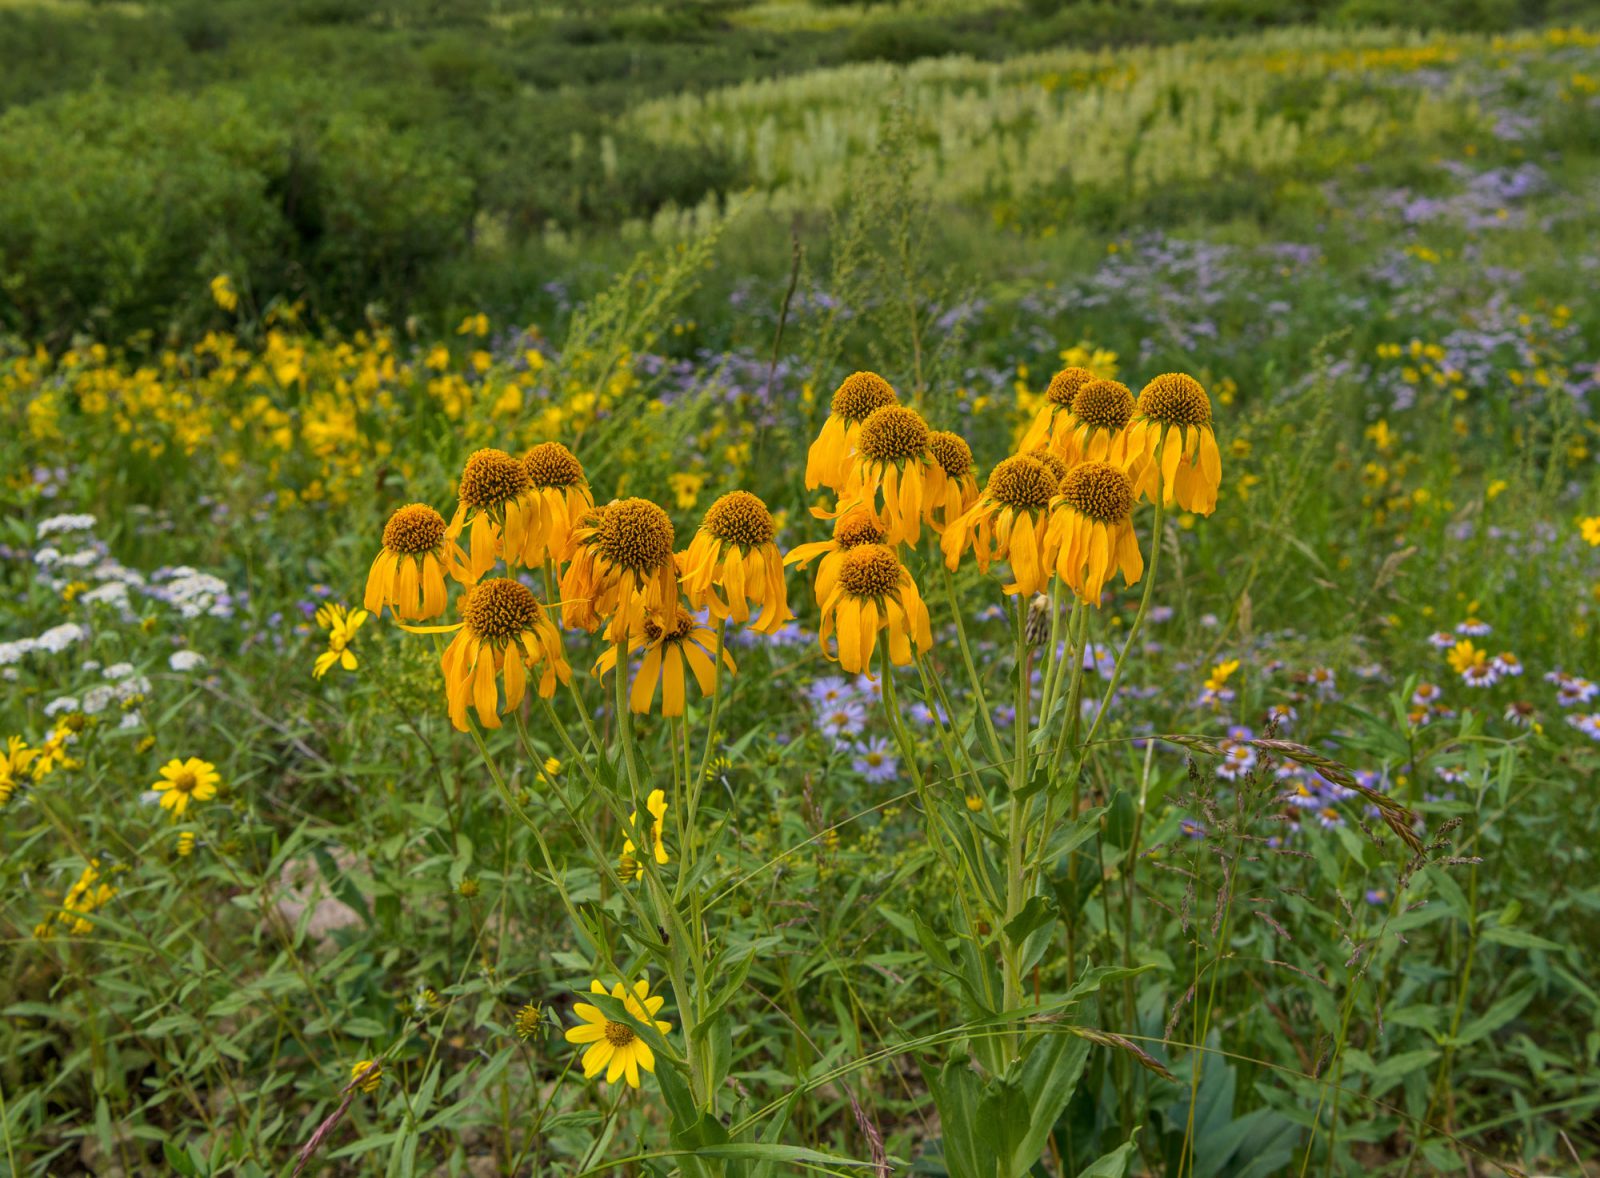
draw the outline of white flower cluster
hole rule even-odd
[[[15,664],[28,654],[37,652],[60,653],[74,643],[85,639],[90,635],[87,628],[75,623],[65,623],[54,627],[33,638],[25,638],[0,644],[0,667]]]
[[[187,649],[181,649],[169,655],[168,664],[170,669],[175,672],[184,673],[204,666],[208,660],[198,652]]]
[[[78,514],[61,514],[44,519],[37,525],[36,535],[40,540],[53,535],[81,532],[92,532],[97,522],[95,515],[84,513]]]
[[[89,688],[82,696],[61,696],[45,704],[44,712],[49,716],[79,711],[87,715],[97,715],[118,707],[123,711],[120,728],[138,727],[143,721],[138,709],[140,701],[151,689],[151,681],[145,676],[137,673],[134,665],[124,662],[102,668],[94,661],[83,663],[82,670],[89,673],[99,670],[103,681]]]
[[[140,601],[161,601],[186,619],[234,616],[235,600],[222,578],[187,567],[159,569],[148,577],[113,558],[106,544],[95,536],[96,517],[86,512],[56,515],[40,521],[34,530],[41,543],[32,553],[4,549],[6,556],[32,561],[38,584],[75,602],[112,613],[129,624],[137,620]],[[88,689],[81,698],[66,695],[54,702],[52,715],[65,711],[99,712],[123,704],[125,727],[142,723],[130,698],[147,693],[150,684],[125,662],[106,669],[103,682]],[[89,625],[69,621],[37,635],[0,643],[0,681],[19,681],[21,662],[29,655],[56,655],[90,638]],[[184,673],[205,665],[206,656],[188,649],[172,652],[167,663],[173,672]],[[85,663],[84,672],[99,671],[99,663]],[[13,609],[25,603],[26,597],[11,602]]]
[[[232,603],[227,584],[216,576],[183,566],[171,570],[164,584],[150,586],[147,592],[171,605],[186,619],[203,616],[232,617]]]

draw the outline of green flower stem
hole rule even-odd
[[[714,675],[711,708],[699,772],[690,784],[692,795],[689,814],[691,826],[698,807],[701,792],[711,760],[717,734],[722,695],[723,665],[727,620],[721,619],[717,628],[713,664]]]
[[[555,864],[541,829],[522,808],[511,793],[498,769],[476,724],[469,722],[469,730],[495,786],[505,803],[533,834],[545,864],[546,872],[561,899],[563,906],[576,927],[583,928],[583,923],[565,887],[561,872]]]
[[[977,769],[964,748],[955,738],[945,721],[935,714],[934,725],[951,767],[952,783],[971,776],[975,787],[981,790]],[[960,861],[963,873],[976,892],[979,903],[986,907],[993,918],[997,918],[1003,909],[1003,900],[992,890],[986,873],[981,872],[962,853]],[[932,817],[936,814],[941,831],[947,828],[947,824],[934,799],[923,790],[924,811]],[[925,694],[930,694],[938,688],[937,678],[929,674],[923,661],[919,659],[916,664],[924,685]],[[962,892],[957,894],[969,918],[969,927],[975,927],[966,893]],[[970,831],[976,835],[974,820],[963,799],[962,809]],[[960,850],[962,843],[952,838],[949,842]],[[943,847],[942,840],[929,840],[935,847]],[[948,702],[944,704],[948,716]]]
[[[1162,531],[1164,516],[1164,500],[1158,493],[1155,503],[1151,554],[1145,571],[1146,585],[1136,614],[1093,723],[1083,742],[1085,748],[1091,743],[1110,706],[1131,650],[1140,633],[1153,594],[1162,543]]]
[[[979,718],[988,741],[991,759],[997,764],[1005,762],[1007,758],[999,739],[990,714],[981,680],[977,672],[966,634],[959,601],[953,576],[947,566],[939,562],[943,583],[965,668],[974,693]]]
[[[698,1106],[713,1112],[714,1094],[709,1091],[709,1069],[704,1057],[710,1045],[697,1043],[692,1033],[698,1021],[687,966],[697,966],[704,955],[696,938],[673,904],[653,856],[647,818],[643,827],[628,821],[610,790],[604,789],[581,756],[547,700],[541,699],[546,715],[587,776],[593,788],[622,830],[627,831],[640,851],[638,857],[655,910],[653,917],[639,902],[636,895],[617,874],[608,854],[596,843],[582,819],[573,810],[560,789],[553,791],[584,839],[599,868],[625,900],[643,929],[648,930],[654,925],[668,931],[666,968],[684,1033],[690,1067],[691,1088]],[[623,756],[633,770],[631,726],[616,729],[628,746]],[[619,686],[626,681],[626,663],[614,669]],[[518,725],[527,749],[526,735],[519,718]],[[632,813],[639,814],[642,808],[636,804]],[[626,689],[618,686],[619,697]]]
[[[1031,808],[1031,797],[1022,796],[1028,784],[1028,739],[1030,690],[1026,630],[1026,604],[1019,595],[1014,615],[1014,656],[1016,677],[1014,730],[1015,744],[1011,790],[1007,805],[1006,870],[1006,898],[1003,925],[999,931],[1002,958],[1003,1010],[1017,1010],[1022,1000],[1020,947],[1003,930],[1022,910],[1032,889],[1033,876],[1024,869],[1024,844],[1027,837],[1027,813]],[[1009,1029],[1004,1040],[1009,1057],[1015,1058],[1021,1045],[1015,1029]]]

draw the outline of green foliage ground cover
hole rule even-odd
[[[8,251],[4,399],[0,735],[55,754],[49,770],[9,749],[0,827],[1,1163],[15,1173],[283,1173],[350,1095],[312,1163],[331,1173],[869,1172],[880,1150],[897,1170],[954,1174],[988,1150],[1050,1174],[1575,1172],[1597,1152],[1596,816],[1596,396],[1597,40],[1591,32],[1469,32],[1505,12],[1451,7],[1438,34],[1322,28],[1103,55],[998,31],[979,61],[851,62],[850,41],[910,18],[878,8],[704,11],[705,61],[685,63],[678,10],[422,12],[374,20],[326,7],[190,10],[179,50],[155,8],[6,8],[16,22],[80,22],[100,88],[11,77],[0,234],[33,250],[27,270]],[[698,792],[697,823],[668,827],[665,879],[699,900],[704,932],[640,920],[616,874],[626,830],[587,773],[624,762],[566,746],[620,731],[587,672],[605,645],[575,629],[562,637],[587,699],[484,734],[501,790],[471,737],[450,727],[433,644],[374,618],[354,633],[355,670],[310,676],[330,637],[319,606],[356,603],[392,508],[422,498],[449,514],[466,454],[560,439],[580,454],[597,499],[642,494],[668,509],[683,548],[718,494],[746,487],[774,509],[784,549],[829,535],[801,481],[806,452],[842,376],[869,367],[973,449],[982,476],[1013,449],[1053,371],[1071,362],[1129,383],[1183,369],[1209,389],[1225,473],[1215,515],[1167,514],[1152,606],[1120,679],[1110,669],[1139,612],[1139,586],[1088,612],[1078,723],[1104,733],[1043,853],[1042,885],[1011,925],[956,903],[968,878],[940,831],[974,823],[973,861],[1003,855],[1017,792],[985,747],[1018,732],[1016,645],[1002,578],[960,567],[952,610],[930,552],[907,550],[935,618],[931,676],[896,671],[896,700],[823,659],[809,571],[788,578],[798,620],[773,638],[742,634],[718,714],[690,688],[691,751],[659,714],[633,724],[675,824]],[[590,979],[647,976],[669,999],[662,1063],[638,1091],[588,1080],[563,1034]],[[1008,1078],[993,1051],[1010,1026],[983,987],[1025,948],[1032,1055]],[[550,71],[594,69],[592,89],[530,94],[486,27],[550,46]],[[217,765],[222,788],[175,819],[150,790],[165,763],[194,755]],[[700,1059],[732,1149],[696,1114],[667,1053]],[[1093,116],[1116,129],[1082,172],[1051,129]],[[704,936],[704,987],[668,985],[672,943]],[[1170,18],[1180,33],[1233,32],[1250,14],[1218,4]],[[1424,854],[1411,853],[1357,787],[1413,810]],[[561,137],[516,125],[515,95],[564,110]],[[1256,741],[1273,736],[1349,768],[1322,777]],[[153,36],[144,79],[110,65],[137,33]],[[397,44],[435,56],[442,73],[381,67]],[[740,64],[742,38],[782,48],[773,71]],[[1061,19],[1025,6],[988,18],[999,31]],[[954,4],[915,19],[941,29],[979,18]],[[346,1093],[354,1064],[377,1058],[378,1087]],[[626,53],[685,73],[611,72]],[[1074,730],[1060,696],[1042,730]],[[1044,1137],[1014,1125],[1019,1091]],[[965,681],[958,615],[980,673]]]

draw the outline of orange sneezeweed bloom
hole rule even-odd
[[[1093,372],[1083,367],[1069,366],[1056,373],[1046,391],[1044,401],[1018,446],[1020,453],[1042,447],[1055,449],[1059,438],[1063,446],[1074,424],[1072,417],[1073,401],[1079,389],[1086,383],[1097,378]]]
[[[475,709],[479,722],[488,729],[501,727],[500,714],[516,709],[525,696],[528,669],[540,667],[539,694],[547,699],[554,695],[556,683],[570,680],[570,668],[562,651],[559,633],[544,608],[525,585],[511,578],[494,578],[475,585],[467,594],[461,609],[462,621],[450,626],[403,627],[415,633],[456,632],[441,658],[450,717],[456,730],[468,731],[468,707]],[[505,707],[499,707],[498,680],[503,680]]]
[[[522,464],[528,475],[533,510],[528,513],[521,555],[522,564],[537,568],[547,560],[565,562],[571,555],[574,528],[594,506],[592,494],[581,464],[566,446],[555,442],[546,442],[535,446],[522,457]]]
[[[835,511],[813,508],[812,513],[819,518],[833,518],[859,505],[871,508],[884,524],[888,544],[918,543],[927,492],[935,477],[943,484],[943,472],[929,452],[930,429],[917,411],[898,404],[875,409],[862,423],[856,439],[856,454],[851,460]]]
[[[680,606],[671,625],[664,627],[653,617],[647,617],[641,634],[629,639],[629,653],[645,651],[630,688],[629,705],[632,712],[642,714],[650,712],[658,683],[662,690],[662,716],[680,716],[684,714],[686,698],[685,665],[692,672],[704,696],[711,696],[715,685],[715,656],[717,636],[710,628],[699,625],[694,615]],[[594,667],[595,673],[602,677],[616,668],[618,647],[612,646],[600,655]],[[721,659],[729,673],[737,673],[737,667],[729,652],[724,648]]]
[[[998,464],[990,476],[987,487],[970,509],[947,527],[940,542],[947,568],[956,569],[962,553],[970,546],[981,570],[986,571],[995,560],[1008,560],[1016,581],[1004,587],[1007,594],[1041,592],[1050,577],[1050,551],[1047,541],[1050,503],[1057,493],[1061,479],[1046,461],[1030,455],[1016,455]]]
[[[613,644],[641,633],[647,613],[661,614],[676,606],[679,592],[677,567],[673,550],[674,530],[667,513],[654,503],[638,497],[615,501],[590,513],[573,532],[574,552],[561,584],[564,624],[594,631],[603,620],[610,619],[604,636]]]
[[[834,522],[833,539],[802,544],[791,550],[785,558],[785,564],[795,564],[802,568],[821,555],[814,586],[814,596],[819,606],[827,599],[836,583],[839,569],[848,552],[863,545],[882,545],[886,539],[886,531],[876,515],[869,508],[857,507],[842,515]]]
[[[1205,390],[1193,377],[1178,372],[1157,376],[1141,391],[1127,435],[1128,452],[1137,464],[1136,489],[1140,495],[1153,501],[1159,493],[1168,507],[1175,502],[1182,510],[1208,515],[1214,510],[1221,479],[1220,455],[1213,430],[1211,405]]]
[[[749,492],[737,491],[721,496],[708,511],[682,559],[682,585],[692,605],[708,608],[713,617],[746,624],[750,618],[752,602],[762,609],[751,629],[772,635],[793,617],[788,606],[783,557],[773,541],[777,529],[764,501]]]
[[[829,415],[808,452],[805,480],[807,491],[823,486],[837,492],[843,488],[849,475],[861,425],[874,410],[898,403],[897,395],[887,381],[875,373],[858,371],[845,378],[833,395]]]
[[[1053,503],[1047,543],[1055,552],[1055,573],[1086,603],[1097,606],[1109,575],[1120,570],[1127,585],[1135,584],[1143,574],[1142,556],[1130,518],[1135,496],[1130,479],[1118,466],[1104,462],[1087,462],[1073,467],[1061,481],[1060,493]]]
[[[465,556],[449,534],[445,520],[436,510],[424,503],[410,503],[394,510],[385,526],[381,550],[369,570],[363,605],[375,616],[386,606],[401,620],[431,619],[444,614],[447,604],[446,574],[465,579]]]
[[[459,503],[447,533],[452,541],[467,533],[467,581],[475,581],[491,569],[502,553],[509,566],[518,559],[523,549],[529,517],[536,509],[530,494],[529,476],[522,462],[501,450],[486,447],[473,453],[465,463],[459,484]]]
[[[826,654],[848,672],[870,674],[879,630],[887,633],[889,660],[897,666],[911,663],[913,644],[919,653],[932,645],[929,613],[912,578],[890,546],[864,545],[850,550],[841,562],[836,583],[823,604],[819,643]],[[829,651],[828,640],[837,630],[837,655]]]

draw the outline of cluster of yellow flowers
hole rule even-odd
[[[88,344],[53,355],[45,348],[0,357],[0,396],[14,400],[25,418],[25,439],[36,453],[58,455],[73,448],[115,446],[132,466],[174,473],[190,463],[213,464],[227,472],[248,471],[272,490],[271,507],[287,513],[304,504],[342,505],[358,499],[377,478],[415,476],[415,437],[442,419],[471,445],[487,444],[495,434],[520,438],[582,433],[622,397],[643,401],[637,357],[629,351],[615,357],[601,380],[591,376],[601,362],[590,349],[576,347],[553,366],[535,327],[505,329],[521,345],[488,349],[488,316],[469,315],[457,331],[461,344],[413,338],[409,330],[377,324],[344,335],[311,331],[295,306],[274,306],[248,329],[209,332],[190,348],[165,348],[136,360],[101,343]],[[233,313],[243,297],[229,276],[219,274],[210,285],[220,308]],[[663,404],[650,400],[646,410],[659,413]]]
[[[877,373],[857,372],[844,381],[834,395],[830,413],[807,456],[806,485],[835,491],[836,506],[812,508],[815,515],[836,521],[833,541],[798,546],[787,559],[801,564],[822,555],[816,582],[823,646],[837,629],[839,662],[846,670],[869,673],[878,632],[887,632],[889,660],[900,666],[931,643],[927,610],[897,546],[918,543],[923,523],[939,534],[944,563],[952,571],[969,550],[983,572],[998,560],[1008,562],[1013,576],[1006,593],[1038,594],[1055,575],[1087,604],[1098,605],[1105,583],[1118,570],[1129,585],[1141,578],[1144,564],[1132,526],[1132,510],[1140,498],[1204,515],[1214,510],[1221,474],[1220,455],[1212,427],[1210,400],[1199,382],[1184,374],[1164,374],[1150,381],[1136,399],[1127,386],[1077,365],[1056,373],[1015,453],[997,464],[980,494],[969,445],[957,434],[932,429]]]
[[[55,728],[44,742],[37,747],[31,746],[20,736],[14,735],[9,738],[0,759],[0,807],[5,806],[15,792],[23,787],[37,783],[58,769],[75,767],[77,763],[67,754],[67,746],[75,732],[70,721]]]
[[[34,937],[45,941],[61,930],[77,937],[91,932],[94,926],[86,917],[117,895],[117,889],[103,879],[101,859],[95,858],[89,861],[62,901],[59,909],[55,914],[34,928]]]
[[[405,504],[392,513],[368,578],[363,606],[372,614],[387,609],[411,632],[455,634],[442,656],[448,708],[455,728],[466,731],[469,707],[491,729],[525,698],[529,672],[538,673],[537,692],[548,700],[571,673],[551,611],[559,581],[562,626],[603,634],[610,646],[593,668],[600,677],[642,652],[628,700],[631,711],[649,712],[660,686],[663,715],[682,716],[686,700],[685,669],[692,672],[704,694],[712,694],[718,659],[731,673],[737,669],[718,632],[698,623],[692,610],[705,608],[722,626],[731,621],[771,634],[790,620],[781,555],[773,542],[777,526],[762,499],[741,490],[723,496],[711,506],[687,551],[674,552],[674,527],[662,507],[644,498],[625,498],[597,507],[581,463],[560,443],[544,442],[517,458],[502,450],[483,448],[470,455],[460,476],[458,505],[450,521],[426,503]],[[443,625],[408,625],[445,614],[452,580],[464,588],[457,603],[461,621]],[[514,573],[518,568],[543,572],[546,590],[544,603]],[[347,654],[347,645],[330,644],[328,665]]]

